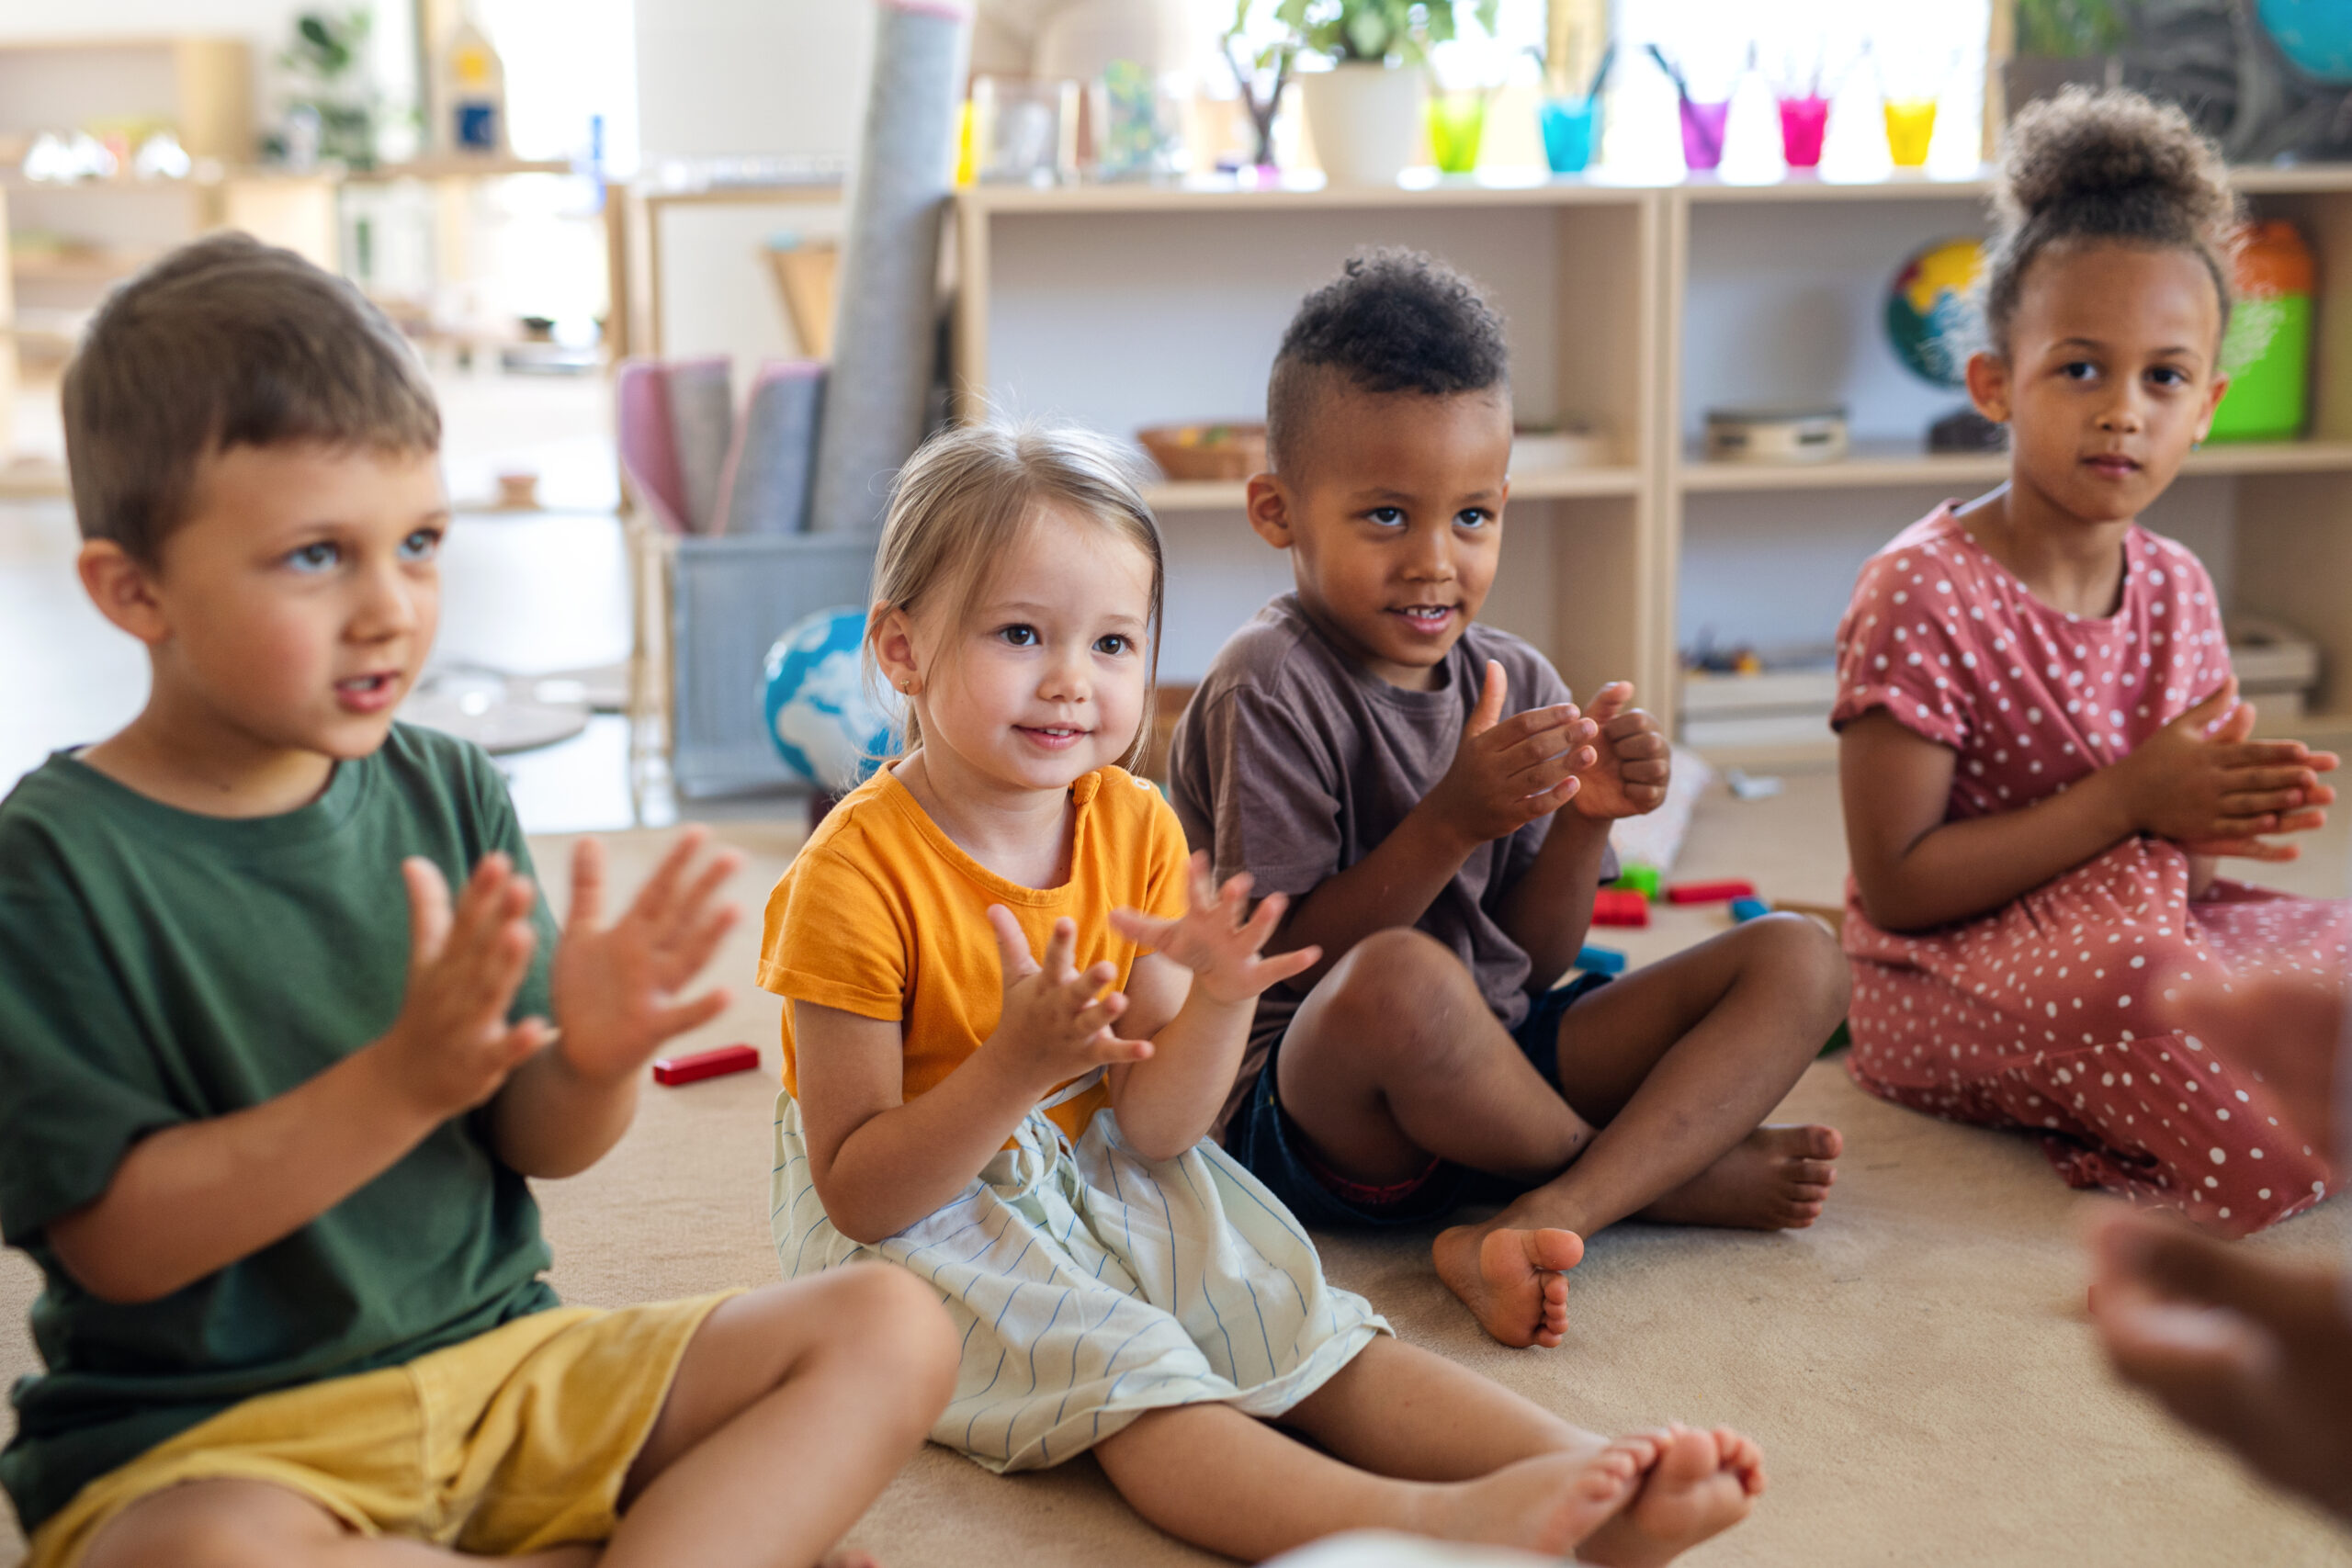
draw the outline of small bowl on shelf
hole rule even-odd
[[[1171,481],[1228,481],[1246,479],[1266,468],[1266,427],[1262,422],[1227,422],[1150,426],[1137,432],[1137,439],[1165,476]]]

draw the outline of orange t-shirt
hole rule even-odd
[[[767,903],[758,984],[779,996],[902,1024],[903,1096],[908,1101],[938,1084],[987,1041],[1001,1018],[1002,986],[996,940],[984,911],[1001,904],[1014,913],[1035,953],[1042,953],[1055,921],[1067,916],[1077,924],[1076,966],[1081,970],[1107,959],[1118,968],[1114,987],[1125,987],[1141,949],[1112,930],[1106,917],[1120,906],[1163,917],[1182,916],[1187,907],[1185,840],[1176,816],[1152,785],[1114,765],[1074,781],[1070,875],[1059,888],[1035,889],[1014,884],[986,869],[953,842],[887,767],[836,805],[780,880]],[[1047,1113],[1074,1141],[1109,1097],[1101,1084]],[[790,1007],[782,1021],[783,1085],[797,1095],[797,1055]]]

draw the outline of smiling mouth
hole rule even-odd
[[[1456,605],[1416,604],[1394,607],[1389,613],[1400,616],[1414,631],[1432,633],[1442,630],[1454,615]]]
[[[1076,727],[1057,726],[1016,726],[1016,730],[1033,743],[1057,750],[1066,748],[1086,736],[1090,731]]]

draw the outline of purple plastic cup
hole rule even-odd
[[[1730,101],[1695,102],[1685,97],[1679,101],[1681,134],[1686,164],[1690,170],[1714,170],[1722,161]]]
[[[1815,168],[1819,164],[1823,150],[1829,103],[1826,97],[1817,96],[1779,98],[1778,105],[1785,162],[1791,168]]]

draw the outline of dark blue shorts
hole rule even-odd
[[[1439,1159],[1419,1176],[1384,1189],[1354,1182],[1332,1171],[1308,1151],[1305,1139],[1279,1101],[1275,1066],[1282,1045],[1278,1040],[1251,1090],[1227,1129],[1225,1149],[1278,1197],[1304,1224],[1313,1227],[1400,1227],[1425,1224],[1469,1202],[1507,1202],[1527,1189],[1510,1180]],[[1536,997],[1526,1019],[1511,1032],[1514,1041],[1546,1080],[1556,1084],[1557,1037],[1561,1021],[1571,1005],[1609,978],[1587,973]]]

